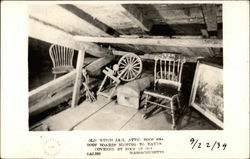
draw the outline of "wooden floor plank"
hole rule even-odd
[[[104,108],[96,113],[88,119],[84,121],[76,127],[75,128],[74,130],[120,130],[123,126],[125,124],[136,114],[138,110],[133,108],[128,107],[119,105],[114,102],[113,102],[109,104]]]
[[[87,102],[84,102],[78,106],[77,107],[68,109],[49,118],[43,122],[44,125],[48,125],[48,126],[51,131],[56,130],[56,131],[61,130],[70,130],[80,122],[84,121],[86,119],[94,113],[95,113],[100,109],[105,106],[109,103],[107,100],[98,98],[100,99],[99,100],[95,102],[91,103],[86,101]]]

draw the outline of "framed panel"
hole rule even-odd
[[[215,65],[210,64],[201,62],[197,62],[196,70],[193,82],[191,94],[190,98],[190,102],[189,104],[197,110],[204,115],[214,123],[220,127],[223,128],[224,115],[224,110],[223,89],[223,71],[222,67]]]

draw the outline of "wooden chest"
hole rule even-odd
[[[131,107],[137,109],[139,108],[139,104],[140,94],[132,88],[128,87],[127,87],[123,85],[123,86],[118,87],[117,90],[117,100],[119,105],[121,105]]]
[[[118,87],[117,90],[117,100],[119,105],[121,105],[131,107],[137,109],[139,108],[140,104],[140,93],[146,89],[144,88],[147,88],[153,80],[153,77],[143,77],[145,78],[138,79],[134,81],[130,82]]]

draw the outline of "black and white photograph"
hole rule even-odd
[[[164,4],[126,3],[124,4],[68,4],[46,5],[28,5],[29,20],[28,60],[29,78],[29,125],[31,131],[76,130],[212,130],[221,129],[204,115],[189,105],[190,93],[197,61],[204,59],[223,64],[223,29],[222,4]],[[209,107],[215,107],[217,103],[212,103]],[[208,86],[213,84],[208,81]],[[201,98],[204,103],[206,99]]]
[[[33,1],[11,2],[3,1],[1,7],[1,158],[186,158],[249,158],[249,29],[249,2],[245,1],[92,1]]]

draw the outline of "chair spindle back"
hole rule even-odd
[[[182,73],[183,65],[185,62],[185,58],[183,58],[177,55],[173,54],[164,53],[156,57],[155,59],[154,74],[155,84],[160,81],[163,81],[172,84],[178,85],[179,88],[181,84],[181,77]]]
[[[49,51],[51,59],[52,59],[54,69],[55,67],[66,66],[70,66],[74,65],[72,64],[74,52],[74,49],[69,48],[55,44],[54,44],[50,47]]]

